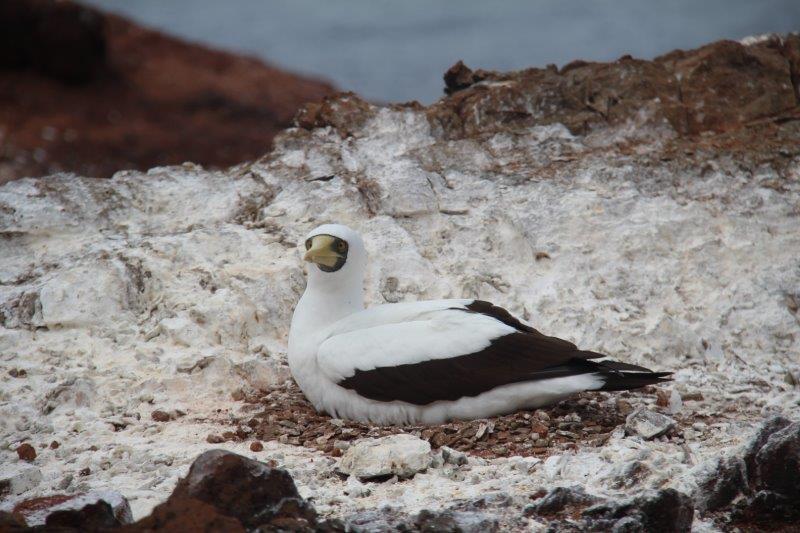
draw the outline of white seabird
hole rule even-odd
[[[609,360],[593,361],[606,355],[579,349],[568,341],[546,336],[491,303],[470,299],[453,299],[387,304],[364,309],[363,286],[367,255],[361,236],[346,226],[327,223],[310,232],[306,240],[304,260],[310,262],[307,287],[294,312],[289,336],[288,359],[294,379],[317,410],[336,417],[380,424],[424,423],[435,424],[454,419],[476,419],[554,403],[575,393],[590,390],[627,390],[665,381],[670,372],[654,372],[639,366]]]

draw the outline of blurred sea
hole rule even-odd
[[[721,38],[737,39],[767,32],[800,31],[800,0],[460,0],[88,0],[90,4],[131,17],[141,23],[187,39],[238,52],[249,53],[286,69],[332,80],[341,89],[352,90],[372,100],[383,102],[417,100],[428,104],[442,95],[442,73],[460,58],[471,68],[507,70],[554,63],[560,66],[574,59],[610,61],[626,54],[648,59],[676,48],[693,48]]]

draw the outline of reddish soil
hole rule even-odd
[[[20,177],[67,171],[95,177],[110,177],[116,170],[132,168],[142,170],[155,166],[190,161],[213,167],[224,167],[260,156],[269,150],[274,134],[288,126],[300,105],[318,100],[334,91],[330,84],[281,71],[260,61],[191,44],[139,26],[127,20],[67,1],[39,0],[4,0],[0,5],[0,183]]]
[[[648,387],[640,391],[625,392],[612,395],[607,393],[583,393],[556,405],[533,411],[522,411],[503,416],[431,426],[377,426],[336,419],[316,412],[297,386],[293,382],[268,393],[244,398],[253,414],[234,422],[235,427],[218,435],[209,435],[209,442],[243,441],[275,441],[317,449],[333,456],[339,456],[351,441],[366,437],[379,437],[401,433],[412,434],[429,441],[434,448],[445,446],[483,458],[518,456],[545,457],[560,450],[574,449],[580,446],[602,446],[616,428],[624,424],[626,415],[637,405],[648,404],[657,410],[658,388]],[[698,419],[694,417],[674,416],[678,425],[666,438],[681,438],[682,429]],[[219,422],[228,426],[231,422],[227,419]]]

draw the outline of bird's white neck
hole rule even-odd
[[[346,279],[341,283],[331,283],[327,280],[322,280],[314,273],[309,275],[308,284],[294,311],[288,341],[288,360],[292,374],[309,399],[319,408],[322,401],[321,393],[325,389],[321,386],[316,357],[318,347],[332,324],[354,313],[363,310],[363,278],[358,280],[357,284]]]
[[[363,271],[359,268],[344,269],[344,272],[332,274],[318,271],[316,266],[310,266],[306,290],[300,299],[293,315],[290,333],[290,342],[319,335],[330,325],[343,318],[364,309],[363,298]]]
[[[306,289],[299,301],[295,311],[292,323],[292,329],[298,326],[302,329],[311,328],[318,331],[351,314],[363,309],[363,288],[344,285],[319,287],[314,283],[314,279],[310,278]]]

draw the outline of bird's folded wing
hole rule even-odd
[[[602,356],[591,352],[582,352],[569,342],[546,336],[530,328],[522,331],[507,321],[461,308],[423,312],[415,320],[377,325],[333,335],[320,345],[317,361],[325,375],[335,383],[368,398],[381,401],[402,401],[422,405],[441,400],[454,400],[466,396],[475,396],[499,386],[526,381],[581,374],[593,371],[594,367],[585,359]]]

